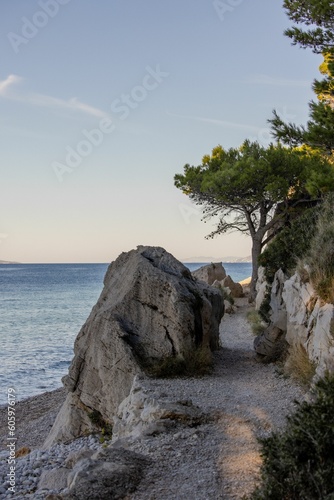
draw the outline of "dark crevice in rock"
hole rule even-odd
[[[170,343],[171,343],[172,349],[172,355],[174,356],[176,355],[176,351],[175,346],[173,340],[170,335],[168,330],[166,326],[164,326],[165,332],[166,332],[166,336]]]

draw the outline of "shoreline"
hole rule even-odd
[[[61,387],[52,391],[47,391],[37,395],[29,397],[15,403],[15,427],[16,451],[25,446],[33,450],[41,447],[44,442],[65,399],[66,395],[65,388]],[[6,451],[6,445],[8,437],[7,405],[0,407],[0,433],[1,449]]]
[[[45,395],[51,395],[54,393],[56,393],[62,389],[64,388],[61,384],[60,386],[54,389],[46,390],[42,392],[35,394],[31,396],[25,396],[21,399],[16,399],[15,406],[16,407],[24,403],[30,403],[28,402],[35,400],[33,399],[39,398]],[[0,404],[0,412],[5,409],[7,409],[8,404],[6,402]]]

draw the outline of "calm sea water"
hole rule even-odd
[[[15,387],[18,400],[60,387],[62,376],[66,374],[73,355],[73,346],[76,336],[102,291],[104,275],[107,269],[107,264],[19,264],[15,265],[0,265],[0,404],[6,404],[7,387]],[[246,263],[234,264],[223,264],[227,272],[237,282],[251,275],[251,264]],[[202,263],[185,264],[192,271],[200,267]]]

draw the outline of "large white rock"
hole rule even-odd
[[[266,293],[268,284],[267,283],[264,272],[265,268],[261,266],[260,266],[258,270],[258,278],[256,284],[256,289],[255,310],[259,310],[265,298]]]
[[[124,438],[130,438],[134,439],[140,436],[156,434],[166,432],[166,428],[170,427],[170,423],[181,422],[184,424],[193,426],[204,422],[207,418],[198,407],[194,406],[191,401],[170,401],[158,394],[150,394],[145,388],[145,379],[137,376],[135,376],[129,396],[121,403],[114,418],[113,433],[113,443]]]
[[[197,346],[214,349],[219,346],[219,326],[223,311],[223,307],[220,291],[194,279],[188,269],[162,248],[141,246],[134,250],[121,254],[109,267],[104,280],[104,288],[88,319],[80,331],[75,342],[74,351],[75,355],[67,376],[62,380],[68,392],[66,400],[44,445],[46,448],[56,441],[67,441],[95,428],[88,415],[93,412],[106,422],[111,422],[119,405],[129,394],[134,376],[145,372],[147,368],[169,356],[188,357]]]
[[[283,273],[280,269],[276,274],[271,292],[271,323],[269,329],[280,329],[285,335],[285,339],[291,347],[301,345],[305,348],[309,358],[316,366],[316,374],[319,378],[324,375],[326,371],[334,372],[334,305],[323,303],[319,298],[310,282],[304,282],[297,271],[289,280],[285,278]],[[255,343],[260,345],[260,337]]]
[[[326,371],[334,372],[334,304],[325,304],[321,305],[321,301],[318,299],[310,317],[308,327],[309,338],[306,343],[307,350],[309,354],[310,359],[316,363],[317,367],[317,375],[321,377],[325,374]]]
[[[287,326],[287,321],[286,304],[283,295],[286,278],[282,270],[276,272],[272,286],[271,293],[271,298],[270,302],[271,314],[270,318],[275,327],[279,328],[281,330],[286,330]]]

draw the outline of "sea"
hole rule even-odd
[[[62,387],[61,379],[67,372],[73,356],[73,344],[78,333],[96,302],[102,290],[104,276],[109,264],[1,264],[0,272],[0,405],[6,404],[8,388],[15,389],[17,401],[31,396]],[[227,273],[237,282],[251,276],[251,263],[223,263]],[[185,263],[192,272],[206,263]]]

